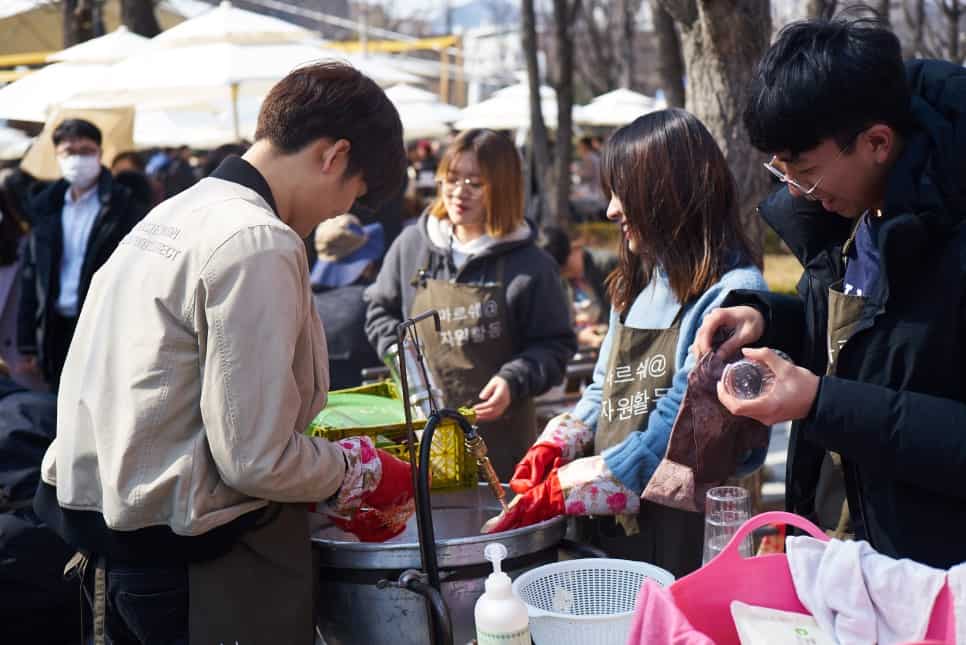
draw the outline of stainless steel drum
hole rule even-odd
[[[317,602],[320,630],[328,645],[425,645],[430,642],[426,603],[423,597],[409,590],[378,584],[382,580],[395,582],[402,571],[421,567],[415,516],[402,534],[384,543],[360,543],[324,520],[313,528],[312,540],[319,561],[321,582]],[[531,568],[557,560],[557,546],[565,534],[565,518],[559,517],[534,525],[494,535],[481,535],[479,531],[484,522],[498,513],[501,509],[486,485],[481,483],[476,489],[456,491],[434,491],[432,495],[434,524],[443,595],[453,622],[454,642],[461,645],[475,638],[473,608],[493,567],[483,556],[484,545],[497,540],[509,550],[503,568],[513,577]]]

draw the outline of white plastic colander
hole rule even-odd
[[[536,645],[625,645],[629,633],[637,595],[645,580],[650,579],[663,586],[671,585],[675,577],[667,571],[651,564],[621,559],[587,558],[547,564],[521,574],[513,583],[513,593],[527,604],[532,638]]]

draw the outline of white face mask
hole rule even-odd
[[[82,188],[89,188],[97,179],[101,170],[100,162],[96,155],[70,155],[58,159],[63,178],[69,182],[73,187]]]

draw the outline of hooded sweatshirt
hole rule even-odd
[[[396,325],[411,314],[412,301],[416,293],[415,280],[420,270],[425,270],[429,278],[469,284],[482,284],[497,280],[498,261],[503,260],[505,294],[514,355],[496,373],[509,383],[513,399],[537,396],[563,380],[567,362],[577,350],[576,338],[569,324],[569,306],[559,281],[558,269],[553,259],[535,245],[535,232],[528,222],[502,238],[482,237],[463,245],[452,236],[450,222],[424,214],[417,223],[404,230],[389,249],[375,283],[366,290],[365,297],[368,304],[365,327],[368,338],[380,356],[385,356],[389,347],[396,342]]]

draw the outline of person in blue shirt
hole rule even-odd
[[[613,309],[592,380],[573,411],[553,418],[517,467],[510,485],[519,496],[509,511],[488,522],[483,531],[494,532],[529,524],[560,514],[596,517],[581,523],[583,536],[613,556],[649,561],[680,576],[701,566],[703,515],[660,506],[639,498],[666,451],[670,433],[696,360],[688,351],[703,320],[733,289],[766,289],[757,258],[741,226],[736,186],[720,149],[701,121],[682,109],[669,109],[647,114],[615,132],[603,149],[602,180],[610,200],[606,217],[621,226],[620,264],[606,281]],[[744,456],[744,462],[735,464],[736,475],[751,472],[763,462],[764,449]]]

